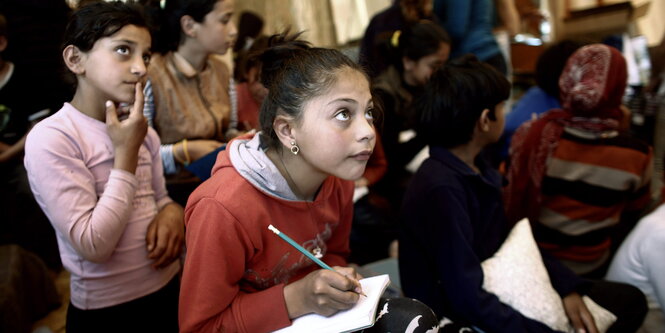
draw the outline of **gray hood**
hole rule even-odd
[[[293,201],[299,201],[296,196],[290,188],[286,180],[265,153],[269,147],[261,141],[261,133],[256,133],[252,139],[248,140],[243,140],[239,139],[233,140],[228,148],[231,164],[240,174],[244,178],[260,190],[270,195],[283,199]]]

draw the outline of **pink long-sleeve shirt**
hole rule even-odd
[[[82,113],[66,102],[62,109],[52,116],[38,123],[29,133],[25,147],[25,163],[31,188],[37,201],[56,231],[63,266],[70,272],[71,302],[80,309],[98,309],[123,303],[153,293],[167,284],[180,269],[180,263],[175,261],[167,267],[158,270],[152,269],[146,246],[146,234],[148,226],[160,209],[172,202],[166,191],[159,149],[160,141],[154,130],[150,129],[139,151],[138,165],[135,174],[123,170],[113,169],[114,149],[105,124]]]

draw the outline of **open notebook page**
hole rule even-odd
[[[309,314],[298,318],[293,321],[292,325],[274,332],[275,333],[296,333],[300,332],[334,333],[353,331],[372,326],[374,323],[376,311],[380,298],[390,281],[389,276],[386,274],[363,279],[360,280],[363,291],[368,297],[360,296],[357,304],[351,309],[339,312],[332,316],[326,317],[316,314]]]

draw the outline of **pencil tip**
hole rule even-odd
[[[271,224],[268,226],[268,230],[269,229],[275,233],[278,234],[281,232],[277,229]]]

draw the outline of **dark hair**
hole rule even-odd
[[[559,78],[564,68],[569,57],[579,48],[586,44],[581,41],[567,40],[563,40],[548,47],[538,58],[536,66],[536,75],[535,77],[537,85],[547,93],[552,96],[559,99]]]
[[[156,39],[153,48],[156,52],[164,53],[176,50],[183,40],[184,33],[182,32],[180,20],[185,15],[191,16],[193,20],[200,23],[204,21],[206,15],[212,11],[216,3],[224,0],[166,0],[164,8],[161,12],[154,12],[151,19],[155,24],[155,31]]]
[[[450,62],[431,76],[430,81],[426,84],[424,92],[416,102],[416,108],[420,110],[419,133],[423,134],[429,145],[451,148],[467,143],[472,139],[475,125],[485,109],[490,109],[489,118],[496,121],[495,107],[510,96],[510,84],[504,76],[491,66],[479,61],[474,55],[466,55]]]
[[[399,0],[400,11],[403,17],[406,22],[415,22],[420,19],[428,18],[432,16],[432,7],[431,0]]]
[[[238,32],[236,41],[233,47],[233,52],[239,52],[246,48],[246,45],[249,40],[258,38],[262,30],[264,25],[264,21],[262,17],[257,14],[250,11],[243,11],[240,16],[238,23]]]
[[[108,2],[100,1],[98,2],[91,2],[74,11],[67,24],[64,35],[62,49],[70,45],[76,46],[81,52],[87,52],[91,50],[96,42],[100,39],[111,36],[127,25],[149,28],[140,5],[130,2],[125,3],[120,1]],[[77,86],[77,81],[75,75],[64,67],[64,63],[62,63],[63,69],[61,74],[64,81],[71,86]]]
[[[239,50],[234,59],[234,80],[239,83],[246,82],[248,78],[247,75],[250,69],[261,65],[260,56],[264,50],[268,48],[269,42],[269,36],[260,35],[251,42],[249,49],[243,49]]]
[[[440,48],[442,43],[451,44],[451,40],[448,34],[440,25],[428,20],[421,20],[409,26],[402,31],[394,32],[389,35],[384,35],[383,47],[391,58],[391,63],[397,67],[400,71],[403,71],[402,58],[406,57],[414,61],[417,61],[426,56],[436,53]],[[398,35],[397,39],[393,38]]]
[[[287,48],[298,49],[310,49],[312,44],[300,38],[303,32],[290,34],[290,28],[286,28],[282,33],[269,36],[261,36],[256,39],[248,50],[241,51],[236,59],[234,75],[237,82],[244,82],[248,79],[246,76],[250,68],[262,66],[261,58],[266,49],[280,45]],[[275,68],[268,68],[265,70],[269,73],[280,68],[281,65],[279,61],[275,61],[271,64]],[[266,75],[271,76],[272,74]]]
[[[74,12],[67,25],[64,36],[63,43],[63,49],[69,45],[74,45],[81,51],[86,52],[92,49],[96,41],[102,38],[111,36],[127,25],[133,25],[149,29],[143,14],[142,7],[131,2],[125,3],[120,1],[108,2],[99,1],[87,4]]]
[[[321,48],[311,48],[307,42],[295,39],[282,42],[269,48],[259,57],[262,63],[261,82],[270,91],[261,106],[259,118],[263,137],[271,147],[279,148],[279,141],[273,129],[273,123],[277,113],[284,113],[297,120],[301,119],[304,104],[313,98],[323,94],[336,83],[339,71],[345,68],[356,70],[369,80],[362,67],[337,50]],[[284,38],[283,34],[271,36],[278,40]]]

